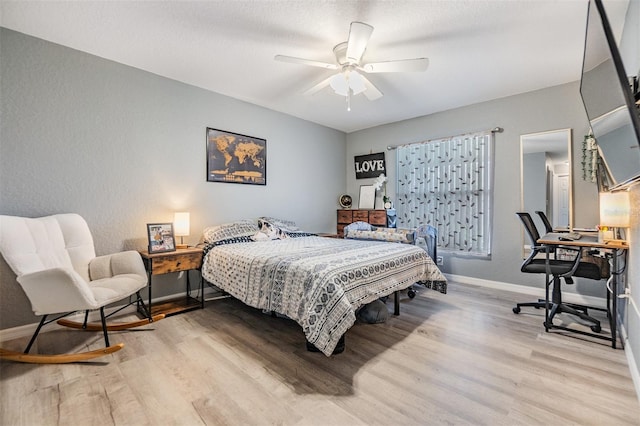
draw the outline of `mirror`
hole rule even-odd
[[[530,213],[541,235],[546,233],[544,225],[535,211],[541,211],[545,212],[554,229],[563,230],[569,230],[573,228],[572,180],[570,159],[571,155],[572,129],[561,129],[552,131],[521,135],[521,205],[522,211]],[[524,244],[528,247],[529,241],[527,236]]]

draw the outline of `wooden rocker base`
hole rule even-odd
[[[165,314],[158,314],[151,317],[151,321],[147,318],[137,321],[109,325],[107,323],[107,331],[119,331],[146,325],[160,320],[165,318]],[[103,329],[101,323],[87,323],[85,327],[82,322],[78,322],[65,319],[61,319],[56,322],[60,325],[71,328],[89,331],[102,331]]]
[[[70,363],[89,360],[95,358],[110,354],[118,351],[124,347],[124,343],[120,343],[108,347],[92,351],[78,353],[49,355],[45,354],[26,354],[22,352],[15,352],[0,348],[0,359],[4,359],[17,362],[41,364],[59,364]]]

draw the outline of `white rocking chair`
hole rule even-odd
[[[147,276],[140,254],[135,251],[127,251],[105,256],[96,257],[92,236],[85,220],[77,214],[58,214],[39,218],[27,218],[11,216],[0,216],[0,251],[7,263],[17,276],[17,280],[30,300],[33,312],[42,316],[41,321],[23,353],[0,349],[0,358],[19,362],[34,363],[65,363],[88,360],[115,352],[125,346],[121,343],[110,346],[108,330],[121,330],[139,326],[162,319],[164,315],[151,316],[138,292],[147,285]],[[80,353],[51,355],[43,354],[28,354],[43,326],[55,321],[64,326],[93,331],[103,330],[106,348]],[[145,310],[147,318],[135,322],[107,325],[106,319],[135,302]],[[129,298],[125,306],[108,315],[104,314],[104,306]],[[84,323],[61,319],[78,311],[85,311]],[[90,310],[100,310],[101,323],[87,323]],[[55,314],[56,318],[47,320],[48,316]],[[132,300],[134,293],[137,297]]]

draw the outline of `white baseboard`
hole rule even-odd
[[[444,274],[447,279],[453,281],[465,284],[473,285],[524,294],[540,298],[544,298],[546,290],[542,287],[533,287],[506,283],[464,276],[449,274]],[[562,292],[563,301],[570,303],[606,308],[606,298],[581,295],[576,293]]]
[[[620,330],[619,329],[621,338],[624,343],[624,349],[627,359],[630,371],[631,377],[633,382],[637,397],[640,403],[640,372],[638,369],[635,357],[632,351],[631,346],[628,341],[628,335],[624,326],[621,322],[618,323],[621,323]]]
[[[25,325],[2,330],[0,330],[0,343],[19,338],[28,337],[32,336],[38,325],[38,323],[33,323]],[[66,328],[53,322],[42,329],[41,333],[52,331],[58,329]],[[182,293],[160,297],[156,299],[153,299],[153,303],[158,303],[177,297],[185,295]],[[79,312],[66,318],[76,321],[84,321],[84,313]],[[99,312],[97,311],[91,311],[89,317],[90,322],[100,321]],[[213,294],[217,294],[216,290],[205,286],[204,291],[205,300],[209,300],[206,296]],[[136,309],[135,305],[131,305],[120,312],[124,314],[134,313]],[[107,315],[112,312],[116,311],[120,307],[114,307],[105,311]]]

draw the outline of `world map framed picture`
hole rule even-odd
[[[221,182],[262,185],[266,185],[266,139],[258,138],[220,130],[207,127],[206,141],[207,155],[207,182]]]

